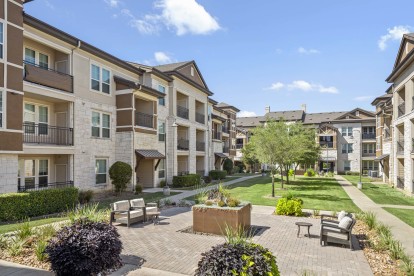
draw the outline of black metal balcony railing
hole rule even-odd
[[[229,153],[229,147],[227,146],[223,146],[223,153]]]
[[[374,152],[363,152],[362,155],[364,157],[372,157],[376,156],[376,153]]]
[[[43,185],[41,184],[37,184],[25,185],[24,183],[22,184],[18,184],[18,192],[35,191],[49,189],[57,189],[61,188],[72,187],[74,186],[74,182],[72,181],[68,181],[64,182],[48,183]]]
[[[384,138],[386,139],[390,139],[391,137],[390,129],[388,128],[384,128]]]
[[[205,151],[205,142],[196,142],[196,150],[199,151]]]
[[[404,141],[398,141],[397,144],[397,154],[403,154],[404,152]]]
[[[178,139],[177,144],[177,149],[180,150],[189,150],[189,140],[183,139]]]
[[[333,142],[320,142],[320,146],[323,148],[333,148]]]
[[[363,133],[362,135],[362,139],[376,139],[376,133]]]
[[[222,138],[222,136],[221,132],[213,131],[212,134],[212,139],[219,140],[223,139]]]
[[[228,126],[224,125],[222,125],[222,132],[225,133],[229,133],[229,130]]]
[[[196,173],[197,174],[203,177],[204,175],[205,177],[205,170],[197,170]]]
[[[150,128],[154,128],[154,116],[152,115],[139,112],[135,112],[135,125],[138,126]]]
[[[177,106],[177,116],[181,118],[188,119],[189,119],[189,109],[185,107],[178,105]]]
[[[236,144],[236,149],[242,149],[243,148],[243,144]]]
[[[400,117],[404,115],[405,113],[405,102],[402,102],[402,103],[398,105],[398,117]]]
[[[397,177],[397,188],[404,189],[404,178],[402,177]]]
[[[62,145],[69,146],[73,146],[73,129],[71,128],[52,126],[45,124],[37,124],[26,122],[23,125],[23,143],[46,144]]]
[[[66,92],[73,93],[73,76],[60,72],[48,68],[40,67],[40,66],[27,61],[23,61],[24,65],[24,80],[30,82],[61,90]]]
[[[159,171],[158,172],[158,178],[165,178],[165,170],[161,170]]]
[[[205,115],[201,113],[196,112],[195,115],[196,122],[203,124],[205,123]]]

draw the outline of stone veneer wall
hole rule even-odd
[[[17,186],[18,164],[18,155],[16,154],[0,154],[0,174],[1,178],[0,183],[0,193],[4,193],[15,192],[17,191]]]

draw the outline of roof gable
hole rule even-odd
[[[371,118],[375,118],[375,114],[369,111],[360,108],[356,108],[353,110],[348,112],[337,118],[337,120],[348,119],[362,119]]]
[[[399,49],[394,65],[394,69],[401,63],[414,48],[414,34],[404,34],[403,38],[400,45]]]

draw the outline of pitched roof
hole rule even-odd
[[[282,118],[283,119],[286,121],[294,121],[303,120],[304,111],[302,110],[294,110],[292,111],[286,111],[270,112],[265,114],[263,122],[264,121],[265,121],[267,117],[272,119],[279,120]]]
[[[193,61],[183,61],[185,62],[169,63],[171,64],[158,65],[154,67],[161,71],[164,72],[174,71],[179,69],[184,66],[192,62]]]
[[[391,94],[386,94],[382,95],[376,98],[372,101],[371,105],[375,105],[382,101],[389,100],[387,99],[392,98],[393,95]]]
[[[135,153],[141,157],[141,158],[146,159],[165,159],[165,157],[163,154],[156,150],[150,150],[138,149],[134,151],[137,152]]]
[[[347,113],[348,112],[343,111],[341,112],[332,112],[312,113],[306,113],[305,116],[303,123],[306,124],[319,124],[323,122],[329,122],[334,120],[343,115]]]
[[[255,117],[237,117],[236,123],[238,127],[254,127],[260,125],[264,118],[263,116],[259,116]]]
[[[223,108],[228,108],[232,109],[237,112],[241,111],[237,108],[233,106],[223,102],[221,102],[215,106],[218,106],[216,107]]]

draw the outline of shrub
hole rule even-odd
[[[78,197],[79,203],[84,204],[86,204],[90,202],[93,196],[93,192],[92,190],[88,190],[84,191],[80,190],[79,193]]]
[[[110,214],[109,213],[109,209],[103,210],[98,210],[99,203],[96,204],[90,205],[84,205],[83,207],[71,210],[72,211],[68,212],[68,217],[71,223],[75,223],[77,221],[82,219],[86,219],[93,222],[109,222],[109,218]]]
[[[166,181],[165,180],[161,180],[160,183],[160,187],[165,187],[166,185]]]
[[[376,215],[372,212],[366,212],[363,217],[364,221],[367,225],[369,229],[370,230],[376,227],[377,225],[377,220]]]
[[[189,187],[193,186],[200,185],[201,180],[201,176],[197,174],[187,174],[189,175],[178,176],[174,176],[173,179],[173,187]]]
[[[5,249],[8,247],[9,241],[8,243],[8,238],[4,235],[0,235],[0,249],[3,250],[1,249]]]
[[[209,172],[209,176],[210,176],[212,180],[218,180],[225,179],[227,175],[227,172],[223,170],[212,170]]]
[[[310,177],[312,177],[316,175],[315,171],[311,168],[307,169],[304,175]]]
[[[329,171],[329,173],[328,171],[325,175],[325,177],[333,177],[336,175],[334,173]]]
[[[9,254],[12,256],[17,256],[21,254],[26,243],[26,241],[18,238],[13,238],[8,245],[7,249]]]
[[[347,171],[346,170],[345,175],[350,175],[359,176],[360,173],[358,172]]]
[[[47,240],[54,236],[56,234],[56,230],[52,224],[49,224],[41,227],[37,227],[36,230],[36,234],[39,239],[43,240]]]
[[[241,172],[240,167],[236,166],[234,166],[232,170],[232,174],[236,174]]]
[[[401,257],[401,269],[408,275],[414,275],[414,263],[411,258],[411,257],[404,253]]]
[[[214,246],[209,252],[202,253],[202,257],[198,264],[198,267],[195,273],[196,276],[207,275],[224,275],[222,276],[231,275],[272,275],[276,276],[280,275],[276,262],[276,259],[270,251],[260,245],[252,243],[240,244],[234,244],[227,243]]]
[[[204,176],[203,179],[204,179],[204,183],[207,184],[211,183],[212,180],[210,176]]]
[[[227,158],[224,161],[223,166],[223,170],[225,170],[229,175],[232,174],[233,170],[233,161],[231,159]]]
[[[221,200],[217,202],[217,204],[219,207],[223,207],[227,204],[223,201]]]
[[[130,165],[126,163],[121,161],[117,161],[110,167],[109,171],[109,175],[115,188],[115,191],[118,193],[123,192],[126,188],[127,185],[131,178],[132,174],[132,169]]]
[[[213,205],[213,201],[209,200],[206,200],[205,203],[205,205],[210,206],[212,206]]]
[[[39,241],[38,241],[35,247],[35,249],[34,251],[36,256],[38,260],[42,262],[47,258],[47,253],[46,255],[45,251],[47,244],[47,242],[45,240],[41,240]]]
[[[29,217],[34,217],[48,214],[64,212],[69,208],[73,208],[78,202],[78,189],[73,187],[65,187],[67,188],[51,189],[22,193],[16,193],[0,194],[0,221],[7,221],[20,220]]]
[[[313,212],[313,216],[316,217],[320,215],[320,210],[318,209],[314,209]]]
[[[136,195],[142,193],[143,187],[139,184],[137,183],[135,186],[135,193]]]
[[[286,198],[282,198],[278,200],[276,208],[276,214],[279,215],[298,216],[302,216],[302,205],[303,203],[301,199],[295,198],[290,199]]]
[[[95,275],[102,272],[122,266],[120,256],[122,248],[122,243],[119,238],[119,234],[114,226],[99,222],[93,222],[83,219],[76,221],[72,226],[67,226],[58,231],[56,237],[50,240],[45,251],[48,254],[52,270],[58,275]]]
[[[34,231],[33,232],[33,228],[30,224],[30,220],[28,220],[26,221],[21,223],[17,226],[16,233],[16,237],[17,237],[21,240],[23,240],[33,235]]]
[[[405,253],[403,248],[401,244],[401,242],[395,240],[391,240],[389,247],[390,257],[394,260],[400,259]]]
[[[234,198],[228,198],[227,201],[227,205],[230,207],[237,207],[240,203],[240,201],[238,199]]]
[[[294,176],[294,170],[293,169],[289,169],[288,174],[290,176]]]

